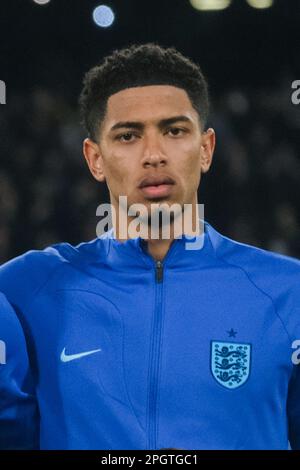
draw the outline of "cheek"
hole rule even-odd
[[[180,166],[178,169],[178,173],[180,176],[182,183],[182,187],[186,197],[189,199],[197,190],[199,186],[200,182],[201,171],[200,158],[197,152],[193,151],[195,152],[189,153],[188,158],[182,158]]]
[[[105,172],[107,185],[116,199],[120,195],[125,195],[129,198],[132,192],[134,187],[133,183],[136,172],[136,168],[135,159],[130,155],[124,155],[124,153],[121,154],[117,152],[115,152],[107,157],[105,163]]]
[[[198,160],[200,160],[200,152],[201,146],[199,140],[190,136],[188,138],[180,139],[169,140],[166,144],[165,150],[167,154],[171,157],[172,155],[176,155],[176,158],[182,160],[186,160],[190,161],[194,163]]]
[[[179,163],[179,170],[180,174],[184,175],[185,178],[191,179],[195,181],[199,178],[201,170],[201,162],[199,146],[185,144],[184,146],[176,150],[177,156],[176,154],[176,159]]]
[[[114,186],[119,185],[126,181],[126,176],[130,173],[129,160],[125,158],[117,153],[109,155],[110,156],[106,158],[104,171],[105,171],[107,177]]]

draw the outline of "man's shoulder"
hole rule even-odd
[[[280,317],[291,338],[296,335],[300,335],[300,260],[295,258],[236,241],[221,234],[211,227],[208,230],[211,242],[214,248],[215,254],[219,261],[229,268],[238,270],[257,290],[258,295],[262,295],[272,303],[276,312]],[[236,289],[242,290],[242,286],[236,283]]]
[[[96,239],[89,242],[83,242],[78,245],[73,245],[66,242],[57,243],[40,250],[30,250],[4,263],[0,268],[0,291],[6,295],[10,302],[15,303],[19,303],[16,300],[21,298],[24,303],[46,283],[51,276],[61,268],[71,264],[73,259],[86,256],[86,252],[93,251]]]
[[[287,296],[295,302],[300,302],[300,260],[293,257],[281,254],[244,243],[239,242],[222,235],[210,226],[208,228],[209,237],[214,248],[215,254],[218,260],[228,266],[240,270],[249,280],[255,286],[275,301]]]
[[[300,276],[300,260],[294,257],[278,253],[259,247],[237,241],[226,236],[218,232],[209,225],[208,230],[211,242],[214,248],[217,258],[224,262],[253,273],[257,271],[263,274],[265,272],[269,274],[275,274],[283,276]]]
[[[63,247],[64,243],[53,245],[40,250],[29,250],[22,254],[11,259],[0,266],[0,278],[8,274],[21,274],[26,272],[29,275],[33,275],[37,272],[39,276],[47,273],[47,272],[64,261],[64,260],[60,253],[60,247]]]

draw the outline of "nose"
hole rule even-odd
[[[161,143],[159,141],[159,136],[150,135],[152,136],[145,137],[145,145],[143,155],[142,163],[145,168],[152,166],[154,167],[161,166],[165,165],[167,161],[167,158],[163,151],[161,147]]]

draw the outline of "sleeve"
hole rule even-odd
[[[295,363],[292,377],[290,381],[287,405],[288,422],[289,432],[289,440],[292,450],[300,450],[300,348],[298,348],[298,358],[297,363]],[[296,357],[297,353],[296,350],[293,357]],[[300,347],[300,340],[299,345]]]
[[[31,449],[39,449],[39,416],[37,402],[35,398],[33,380],[31,376],[25,338],[21,325],[14,310],[2,293],[0,293],[0,449],[10,450]]]

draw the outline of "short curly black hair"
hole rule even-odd
[[[119,50],[115,50],[98,65],[89,70],[84,76],[83,85],[79,100],[81,120],[90,138],[96,142],[100,134],[101,125],[105,117],[107,101],[111,95],[127,88],[150,85],[172,85],[184,89],[187,93],[193,106],[198,113],[201,128],[205,128],[209,110],[208,86],[199,66],[172,47],[166,48],[154,43],[134,44]]]

